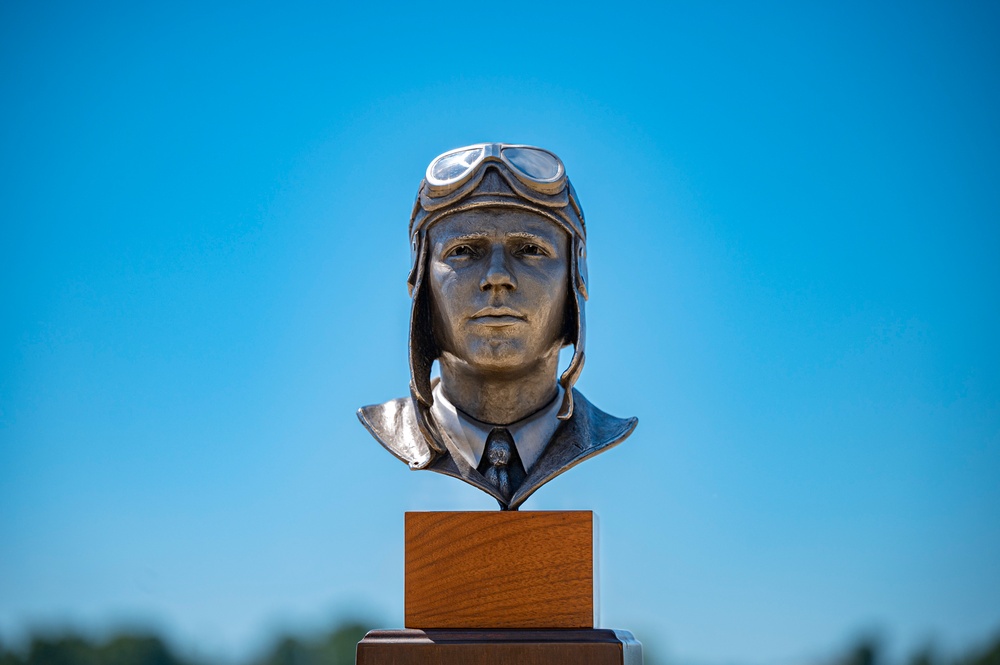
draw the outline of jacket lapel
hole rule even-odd
[[[511,498],[511,508],[515,509],[543,484],[573,465],[574,461],[584,453],[586,447],[580,443],[588,439],[580,434],[587,431],[588,415],[584,400],[578,400],[578,394],[573,397],[577,405],[572,416],[561,424],[523,482]]]
[[[508,505],[499,494],[497,489],[476,469],[469,464],[446,433],[414,406],[411,398],[405,398],[360,409],[359,418],[380,443],[396,456],[409,464],[412,469],[425,469],[463,480],[494,497],[503,509],[515,510],[543,484],[577,464],[621,442],[632,432],[637,422],[636,418],[618,419],[597,409],[575,389],[573,415],[561,424],[524,480],[514,493]]]

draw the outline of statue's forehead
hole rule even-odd
[[[547,239],[561,247],[568,241],[568,234],[560,225],[544,216],[530,211],[512,208],[483,208],[463,211],[448,215],[435,223],[427,230],[432,244],[455,236],[478,235],[500,236],[507,235],[528,234]]]

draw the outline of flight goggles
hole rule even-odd
[[[429,164],[425,177],[427,195],[432,198],[444,197],[460,188],[477,174],[485,162],[499,162],[504,164],[521,183],[538,193],[550,195],[557,194],[565,188],[566,178],[564,165],[558,157],[549,151],[532,146],[497,143],[483,143],[456,149],[440,155]]]
[[[414,207],[410,227],[411,235],[435,220],[446,210],[453,210],[456,206],[511,205],[511,197],[524,203],[529,207],[565,225],[568,231],[583,238],[586,234],[583,213],[573,187],[566,175],[563,163],[556,155],[546,150],[531,146],[496,143],[482,143],[445,152],[429,164]],[[482,184],[487,172],[493,169],[499,172],[509,187],[504,193],[503,188],[495,190],[495,182],[483,188]],[[466,200],[471,196],[475,202]]]

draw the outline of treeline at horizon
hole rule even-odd
[[[68,632],[58,635],[35,635],[22,650],[9,650],[0,642],[0,665],[216,665],[210,662],[178,656],[166,641],[153,633],[124,633],[99,641]],[[345,621],[324,635],[314,638],[288,635],[277,638],[263,656],[248,659],[243,665],[351,665],[355,663],[356,645],[373,626],[359,621]],[[936,653],[932,647],[921,649],[901,661],[889,661],[880,642],[876,637],[863,638],[845,650],[827,659],[809,662],[805,665],[1000,665],[1000,629],[989,642],[969,649],[959,656],[945,657]],[[673,665],[676,661],[654,657],[644,643],[644,665]]]

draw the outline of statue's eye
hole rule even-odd
[[[449,251],[449,256],[464,257],[470,257],[475,256],[475,250],[471,246],[467,245],[458,245]]]
[[[546,251],[537,245],[528,243],[521,247],[518,253],[522,255],[531,256],[546,256]]]

